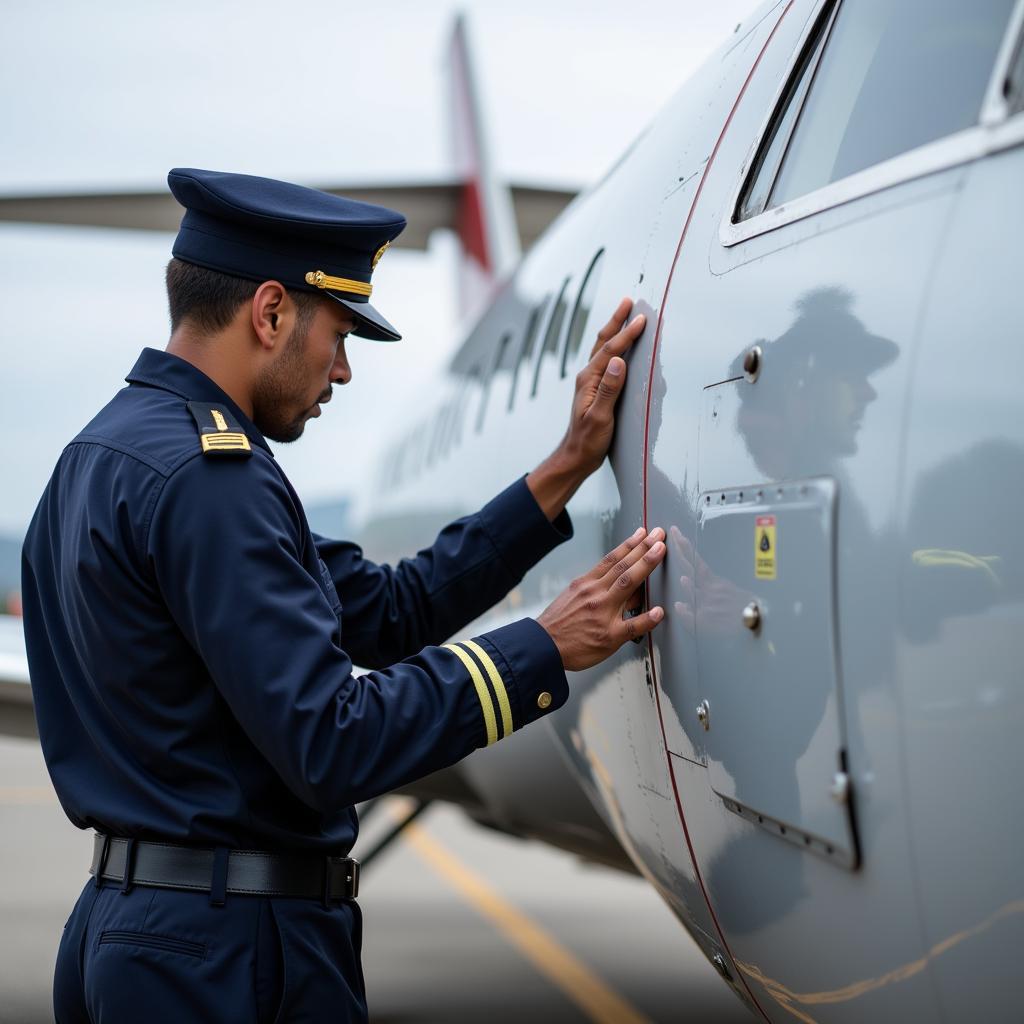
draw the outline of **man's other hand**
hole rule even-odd
[[[664,616],[663,608],[656,607],[630,617],[624,617],[625,610],[635,608],[639,602],[645,581],[665,557],[664,531],[657,527],[648,533],[642,527],[606,556],[589,572],[573,581],[537,619],[557,645],[565,670],[578,671],[596,665],[611,655],[625,642],[651,632]]]
[[[611,443],[615,422],[615,407],[625,382],[626,370],[625,355],[643,332],[647,320],[642,314],[628,320],[633,304],[631,299],[623,298],[611,318],[599,332],[588,362],[577,376],[568,430],[555,451],[527,477],[527,483],[538,503],[551,520],[555,519],[583,481],[602,464]]]
[[[585,476],[596,470],[602,463],[611,443],[615,420],[615,407],[625,381],[626,367],[624,356],[643,332],[647,320],[642,313],[627,322],[632,306],[632,299],[623,298],[611,318],[599,332],[587,364],[577,375],[569,428],[556,453],[560,453]]]

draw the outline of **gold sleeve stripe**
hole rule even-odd
[[[480,645],[471,640],[465,640],[462,644],[474,653],[487,672],[497,698],[501,713],[503,728],[503,737],[509,736],[513,731],[512,713],[508,696],[503,680],[492,659]]]
[[[494,707],[484,679],[478,667],[470,655],[455,644],[447,644],[443,646],[457,655],[467,670],[475,687],[482,710],[485,724],[488,747],[497,741],[497,728]]]

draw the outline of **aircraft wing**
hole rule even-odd
[[[164,188],[158,191],[132,191],[32,194],[0,196],[0,221],[177,232],[183,209]],[[458,230],[459,202],[467,183],[454,180],[436,182],[316,185],[325,191],[401,210],[407,217],[409,226],[395,242],[395,246],[425,250],[431,232],[440,228]],[[572,190],[526,186],[511,186],[514,211],[523,247],[527,249],[577,194]]]
[[[0,735],[35,737],[37,733],[34,717],[27,659],[21,619],[12,616],[0,615]]]

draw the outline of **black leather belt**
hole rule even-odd
[[[133,885],[210,893],[213,902],[223,902],[224,894],[321,899],[325,904],[342,900],[354,900],[359,892],[359,861],[345,857],[280,854],[249,850],[203,849],[163,843],[112,837],[96,834],[90,874],[97,879],[120,883],[125,890]]]

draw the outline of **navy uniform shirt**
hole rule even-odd
[[[550,524],[521,479],[476,513],[446,527],[432,546],[393,569],[368,562],[357,546],[312,535],[298,498],[257,428],[216,384],[189,363],[167,353],[146,349],[117,395],[63,452],[27,533],[23,563],[24,620],[35,706],[43,752],[60,801],[74,824],[115,834],[209,846],[348,852],[358,829],[352,805],[446,766],[563,704],[569,692],[559,655],[547,632],[531,618],[442,648],[439,644],[502,598],[542,556],[572,533],[566,513]],[[211,429],[244,432],[252,450],[204,454],[199,431],[214,407]],[[373,671],[353,675],[353,662]]]

